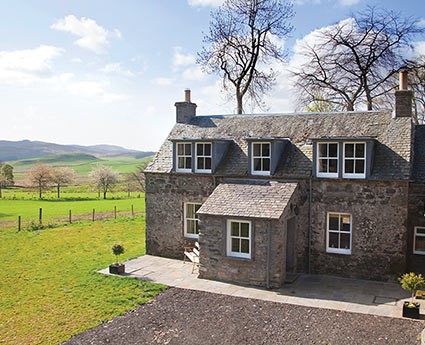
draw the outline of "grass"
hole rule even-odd
[[[58,200],[55,192],[45,193],[42,200],[37,199],[38,195],[34,192],[28,192],[22,189],[9,189],[3,191],[3,197],[0,201],[0,233],[11,227],[16,229],[18,216],[21,216],[22,227],[26,227],[30,222],[38,222],[39,213],[39,209],[42,208],[43,218],[43,224],[65,222],[68,220],[69,210],[71,210],[72,218],[76,220],[83,217],[87,220],[91,220],[93,208],[97,216],[110,217],[114,217],[114,207],[116,207],[118,215],[125,213],[125,215],[130,215],[132,204],[135,214],[140,214],[145,212],[144,193],[132,193],[133,197],[129,198],[125,192],[109,193],[107,200],[97,199],[97,193],[78,191],[73,188],[64,188],[61,199]]]
[[[96,271],[107,266],[115,260],[110,250],[114,243],[121,242],[127,251],[121,256],[123,260],[143,255],[145,251],[144,240],[144,217],[136,217],[92,223],[87,223],[33,232],[3,231],[0,235],[0,247],[4,264],[0,274],[0,331],[2,344],[55,344],[65,341],[72,336],[120,315],[147,301],[166,287],[129,278],[99,275]]]

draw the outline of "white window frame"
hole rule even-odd
[[[251,171],[252,175],[256,175],[269,176],[271,173],[270,168],[271,170],[271,151],[272,147],[271,142],[252,142],[251,145]],[[261,161],[261,166],[263,166],[263,159],[269,159],[269,170],[255,170],[254,161],[256,159],[260,159]],[[269,145],[269,156],[263,156],[262,153],[262,145],[263,145],[265,144]],[[261,145],[260,154],[260,156],[255,156],[254,153],[254,145]]]
[[[366,178],[366,159],[367,153],[366,149],[367,147],[366,142],[344,142],[343,145],[343,178],[353,178],[362,179]],[[345,166],[346,160],[354,160],[354,172],[355,170],[356,162],[359,161],[363,161],[364,166],[364,170],[363,173],[345,173]],[[345,154],[345,148],[347,144],[354,144],[354,156],[352,157],[346,157]],[[357,145],[360,144],[364,145],[364,157],[360,157],[360,158],[356,157],[356,145]]]
[[[423,234],[418,234],[417,231],[418,229],[425,230],[425,227],[415,226],[414,231],[413,251],[414,254],[425,255],[425,251],[418,250],[414,249],[416,248],[416,238],[419,237],[425,237],[425,233]]]
[[[353,222],[352,215],[348,213],[330,212],[327,213],[326,236],[326,252],[331,253],[342,254],[347,255],[351,255],[352,251],[352,234]],[[350,231],[349,233],[344,231],[338,230],[331,230],[329,229],[330,223],[330,218],[331,214],[333,216],[338,216],[338,218],[344,217],[345,216],[349,216],[350,218]],[[349,234],[350,238],[349,245],[349,249],[339,248],[333,248],[329,246],[330,234],[330,233],[347,234]],[[338,222],[338,223],[340,227],[340,222]]]
[[[330,142],[318,142],[316,148],[316,173],[317,177],[332,178],[338,178],[339,176],[339,146],[340,146],[338,142],[328,141]],[[329,160],[330,159],[337,160],[337,170],[334,174],[334,172],[328,173],[330,172],[320,172],[320,159],[325,159]],[[337,156],[335,157],[329,157],[329,145],[328,148],[328,155],[323,157],[320,156],[320,145],[324,145],[325,144],[327,145],[332,144],[336,144],[337,146]],[[329,170],[329,165],[328,163],[328,169],[326,170]]]
[[[185,203],[184,204],[184,237],[188,238],[199,239],[199,231],[198,233],[198,234],[188,233],[188,229],[187,225],[189,220],[192,221],[194,221],[196,225],[196,228],[199,230],[199,218],[196,217],[196,214],[194,218],[190,217],[187,217],[187,209],[188,205],[195,205],[200,206],[203,204],[199,203],[191,202],[187,202]]]
[[[176,145],[176,172],[192,172],[193,159],[192,150],[192,143],[188,142],[177,142]],[[190,168],[179,168],[179,158],[182,157],[186,160],[187,157],[190,157],[192,163]],[[179,145],[190,145],[191,149],[191,152],[190,156],[183,153],[183,155],[179,155]]]
[[[195,172],[204,173],[211,173],[212,171],[212,169],[199,169],[198,166],[198,158],[202,158],[204,159],[204,163],[205,165],[205,160],[206,158],[210,158],[211,162],[211,168],[212,166],[212,152],[213,146],[211,142],[195,142]],[[198,152],[197,152],[199,144],[204,145],[204,154],[205,152],[205,145],[210,145],[210,154],[209,156],[203,155],[198,155]]]
[[[228,219],[227,222],[227,228],[226,232],[227,236],[227,244],[226,248],[227,256],[231,257],[247,259],[251,259],[252,255],[252,222],[250,221],[234,219]],[[249,228],[249,238],[248,236],[249,244],[249,253],[233,252],[232,249],[232,238],[247,239],[246,237],[234,236],[231,235],[231,223],[248,224]]]

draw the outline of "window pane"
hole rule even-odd
[[[191,234],[195,234],[195,221],[193,220],[187,220],[187,233]]]
[[[357,173],[361,174],[365,172],[364,160],[356,160],[355,171],[355,173]]]
[[[320,159],[319,162],[319,172],[327,172],[327,160],[325,159]]]
[[[329,159],[329,171],[327,172],[331,173],[335,173],[339,170],[337,170],[338,164],[338,160],[336,159]]]
[[[337,157],[337,150],[338,144],[334,143],[336,144],[328,144],[329,146],[329,157]]]
[[[261,158],[254,158],[254,170],[257,171],[261,171]]]
[[[322,157],[327,157],[328,155],[328,150],[327,152],[328,147],[327,144],[319,144],[319,156]]]
[[[240,250],[239,246],[240,242],[240,240],[236,238],[232,238],[231,243],[231,251],[234,252],[239,252]]]
[[[332,248],[339,248],[338,239],[339,238],[338,233],[329,233],[329,247]]]
[[[262,144],[262,156],[270,156],[270,144]]]
[[[178,168],[183,168],[181,169],[185,168],[185,163],[184,165],[185,159],[184,157],[179,157],[178,160]]]
[[[342,233],[340,235],[340,248],[343,249],[350,249],[350,234],[346,234]]]
[[[177,147],[178,155],[183,155],[184,153],[184,145],[182,144],[178,144]]]
[[[186,157],[185,160],[185,164],[184,168],[186,169],[190,169],[191,167],[192,158],[190,157]]]
[[[204,164],[204,159],[199,157],[197,159],[197,169],[205,169]]]
[[[341,217],[341,221],[343,225],[349,225],[350,223],[350,216],[346,215]]]
[[[194,214],[194,204],[186,204],[186,217],[189,218],[193,218]]]
[[[350,159],[346,159],[348,160],[345,160],[345,173],[354,173],[354,160]]]
[[[268,158],[264,158],[263,161],[263,169],[261,170],[266,171],[270,171],[270,159]]]
[[[354,144],[345,144],[345,157],[354,157]]]
[[[239,236],[240,232],[239,234],[239,223],[233,222],[231,224],[231,236]]]
[[[197,144],[197,155],[203,156],[204,154],[204,145],[202,144]]]
[[[249,224],[247,223],[241,223],[240,225],[241,229],[241,233],[240,236],[243,237],[249,238]]]
[[[253,144],[253,155],[256,156],[260,156],[261,148],[260,149],[260,144]]]
[[[425,228],[416,228],[416,234],[425,234]]]
[[[191,144],[184,144],[185,155],[191,155]]]
[[[201,205],[202,204],[194,204],[195,219],[196,218],[198,218],[198,215],[195,213],[200,209]]]
[[[211,168],[211,158],[205,158],[204,165],[204,169],[210,170]]]
[[[425,237],[421,236],[416,236],[415,241],[415,251],[420,251],[425,252]]]
[[[241,253],[247,253],[248,255],[249,251],[249,240],[245,239],[243,239],[240,241],[241,245]]]
[[[211,144],[204,144],[204,155],[207,156],[211,156]]]
[[[357,158],[364,158],[365,156],[365,144],[356,144],[356,150],[355,154]]]
[[[329,216],[329,230],[334,230],[338,231],[339,229],[339,217],[337,216]]]

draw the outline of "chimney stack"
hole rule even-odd
[[[196,109],[197,105],[195,103],[191,103],[191,93],[190,89],[186,89],[185,92],[185,101],[183,102],[177,102],[175,103],[176,111],[176,123],[186,123],[194,116],[196,116]]]
[[[406,70],[401,70],[399,73],[399,90],[396,90],[395,95],[395,110],[394,117],[398,118],[399,117],[412,117],[412,107],[413,91],[408,90],[408,74]]]

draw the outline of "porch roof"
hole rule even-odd
[[[197,213],[200,214],[222,216],[245,217],[254,218],[279,219],[282,215],[298,184],[299,183],[285,183],[273,181],[263,181],[261,182],[229,183],[223,183],[218,185],[210,196],[203,204]]]

